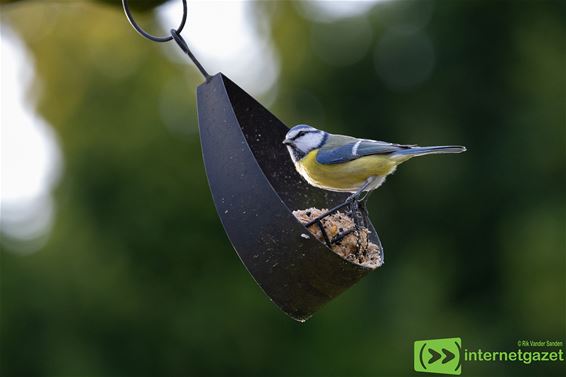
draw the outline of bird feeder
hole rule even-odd
[[[289,128],[248,94],[220,72],[198,87],[197,93],[199,128],[205,168],[216,209],[226,232],[239,257],[255,280],[271,300],[286,313],[296,320],[304,321],[328,302],[364,277],[372,268],[350,262],[330,250],[327,245],[314,238],[292,213],[294,209],[312,206],[339,206],[348,195],[320,190],[308,185],[297,173],[282,142]],[[369,221],[370,240],[382,249],[380,240],[373,226]]]

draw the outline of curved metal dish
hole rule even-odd
[[[308,231],[292,214],[292,210],[313,207],[330,208],[344,201],[346,194],[328,192],[311,187],[297,173],[282,142],[288,129],[284,124],[243,90],[223,75],[219,73],[197,88],[199,126],[204,162],[209,183],[217,211],[227,234],[238,255],[255,280],[273,302],[287,314],[298,321],[304,321],[326,303],[357,282],[372,269],[349,262],[333,252],[312,236]],[[371,240],[382,249],[377,233],[370,222]]]

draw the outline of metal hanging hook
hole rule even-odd
[[[172,40],[174,36],[170,35],[165,37],[159,37],[152,35],[148,33],[139,26],[134,19],[132,14],[129,8],[128,0],[122,0],[122,4],[127,18],[132,27],[142,36],[152,41],[157,42],[167,42]],[[183,6],[183,14],[181,22],[179,26],[176,30],[177,33],[181,33],[185,25],[187,18],[187,0],[182,0]]]
[[[208,82],[211,77],[201,64],[192,53],[189,48],[185,40],[181,36],[177,30],[171,28],[170,32],[172,37],[179,46],[184,53],[188,55],[205,79]]]
[[[170,30],[171,35],[163,37],[154,36],[148,33],[140,27],[134,19],[129,7],[128,0],[122,0],[123,9],[130,24],[142,37],[155,42],[168,42],[174,39],[184,53],[188,55],[200,72],[208,82],[211,77],[201,64],[191,52],[185,40],[180,35],[186,23],[188,13],[186,0],[182,0],[183,6],[183,14],[181,22],[178,28]]]

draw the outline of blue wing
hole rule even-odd
[[[316,159],[319,164],[336,164],[354,160],[364,156],[388,154],[404,149],[408,149],[412,147],[408,145],[402,145],[370,140],[359,140],[335,147],[323,147],[318,153]]]

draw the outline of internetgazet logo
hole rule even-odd
[[[462,371],[462,362],[518,362],[526,365],[539,362],[564,362],[563,342],[555,340],[517,340],[514,351],[490,351],[479,349],[474,350],[462,349],[462,338],[444,338],[440,339],[419,340],[414,342],[414,370],[418,372],[424,372],[441,374],[460,375]]]
[[[414,341],[414,370],[418,372],[424,372],[455,375],[460,375],[462,370],[461,365],[461,349],[462,343],[461,338],[446,338],[442,339],[435,339]]]

